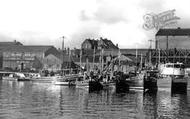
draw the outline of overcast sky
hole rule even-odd
[[[142,28],[143,22],[144,24],[143,15],[150,13],[160,13],[164,11],[175,9],[176,10],[175,15],[181,18],[178,23],[178,27],[183,27],[190,28],[190,0],[0,0],[0,41],[12,41],[16,39],[26,45],[53,45],[57,47],[61,47],[61,43],[62,41],[61,37],[65,35],[65,47],[70,47],[68,46],[80,48],[80,45],[85,38],[95,38],[104,37],[112,40],[114,44],[118,43],[120,48],[132,48],[139,47],[143,48],[148,47],[149,43],[148,42],[149,39],[153,39],[156,32],[156,30],[147,31]]]

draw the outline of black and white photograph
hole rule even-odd
[[[0,0],[0,119],[189,119],[190,117],[190,0]]]

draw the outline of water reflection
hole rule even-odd
[[[153,118],[158,117],[157,110],[157,92],[145,92],[143,98],[143,104],[144,118]]]
[[[89,92],[88,90],[80,89],[73,87],[59,86],[53,85],[49,83],[44,84],[44,83],[21,82],[5,81],[0,81],[0,118],[11,119],[23,118],[32,119],[45,119],[49,118],[66,119],[76,119],[91,118],[89,119],[106,118],[112,119],[121,118],[127,118],[131,119],[135,118],[139,119],[156,118],[189,118],[190,106],[190,93],[188,90],[186,94],[171,93],[173,92],[160,90],[157,92],[149,92],[143,93],[142,91],[138,91],[134,90],[123,93],[117,93],[112,90],[107,90],[95,92]]]

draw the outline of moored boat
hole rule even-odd
[[[81,80],[81,78],[79,78],[75,81],[77,82],[75,83],[77,88],[89,88],[89,80]]]
[[[171,85],[172,87],[172,89],[173,91],[186,92],[187,90],[188,83],[189,77],[185,75],[180,76],[182,75],[178,76],[173,76],[171,77],[172,81]]]
[[[50,83],[52,83],[56,78],[56,76],[50,76],[46,77],[42,77],[36,78],[32,78],[31,81],[36,82]]]
[[[15,81],[19,80],[18,79],[18,76],[13,72],[9,73],[4,73],[2,77],[2,80]]]
[[[127,76],[122,72],[116,72],[115,75],[115,88],[117,93],[129,91],[130,85],[130,80],[126,80],[127,78]]]
[[[187,90],[187,86],[189,78],[188,75],[185,74],[185,66],[181,63],[167,63],[165,66],[164,64],[165,68],[164,66],[160,73],[163,78],[159,78],[157,81],[158,88],[170,88],[172,90],[179,90],[183,89],[185,91]]]
[[[17,72],[12,72],[10,73],[3,74],[5,75],[3,76],[2,77],[3,80],[16,81],[28,81],[31,79],[27,77],[23,74],[25,73]]]
[[[126,79],[129,81],[130,89],[140,89],[138,90],[144,89],[143,84],[144,83],[143,80],[146,73],[145,69],[144,71],[140,71],[142,72],[136,74],[136,76],[133,76]]]
[[[56,78],[53,82],[55,85],[59,85],[70,86],[75,86],[76,84],[76,79],[82,76],[78,75],[68,75],[66,76],[60,76]]]
[[[185,67],[183,63],[182,63],[176,62],[178,63],[171,63],[161,64],[159,67],[160,72],[160,76],[163,77],[174,76],[185,75]]]
[[[53,82],[54,85],[58,85],[69,86],[74,86],[75,85],[75,81],[69,80],[70,79],[65,79],[63,76],[61,79],[57,79],[54,81]]]
[[[144,76],[143,81],[143,89],[144,91],[148,90],[152,91],[156,91],[158,87],[157,85],[157,81],[159,77],[158,76],[159,71],[157,70],[147,70]]]

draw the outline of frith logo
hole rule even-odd
[[[145,30],[149,30],[154,28],[158,30],[161,28],[168,26],[169,26],[173,25],[177,23],[177,20],[181,19],[180,18],[176,16],[175,15],[175,10],[170,10],[165,12],[155,15],[157,14],[147,14],[143,17],[145,22],[143,26],[143,27]]]

